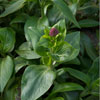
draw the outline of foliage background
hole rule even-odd
[[[35,95],[34,97],[29,99],[30,100],[36,100],[35,97],[39,99],[37,100],[99,100],[99,79],[100,81],[99,74],[99,0],[0,0],[0,91],[1,97],[0,95],[0,100],[20,100],[22,96],[24,99],[21,100],[27,100],[24,98],[28,98],[31,95]],[[35,45],[29,37],[30,31],[29,33],[28,28],[29,26],[34,27],[32,31],[35,35],[32,37],[34,42],[36,34],[35,33],[40,32],[47,27],[51,27],[56,24],[61,29],[66,29],[66,41],[79,51],[78,56],[71,60],[70,61],[62,62],[55,67],[55,68],[57,75],[55,81],[54,81],[52,86],[48,89],[48,92],[46,89],[40,93],[38,90],[36,94],[32,91],[28,92],[28,94],[23,97],[23,95],[21,89],[21,84],[23,75],[27,76],[30,80],[24,80],[27,81],[31,81],[33,78],[31,79],[31,76],[33,75],[35,78],[34,74],[27,75],[27,71],[24,70],[30,68],[29,66],[35,65],[40,66],[41,64],[40,56],[35,53],[33,48]],[[34,90],[36,83],[29,85],[27,86],[31,88]],[[38,69],[34,68],[34,70],[30,70],[29,71],[30,74],[31,72],[34,73],[39,71]],[[36,90],[42,87],[40,82],[37,87]],[[65,20],[65,24],[63,23],[57,24],[60,20],[62,23],[62,20]],[[42,94],[38,98],[38,93]],[[47,80],[49,86],[50,80]],[[40,51],[43,53],[40,55],[44,55],[44,52]],[[23,92],[25,92],[29,91],[27,90]],[[46,61],[46,58],[43,60]],[[48,62],[44,62],[45,64]]]

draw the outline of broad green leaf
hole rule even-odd
[[[65,62],[66,60],[66,62],[71,60],[76,59],[74,58],[78,55],[79,51],[76,50],[78,49],[73,48],[71,45],[66,42],[63,44],[58,47],[57,46],[57,51],[53,54],[51,54],[53,59],[57,61],[58,62]]]
[[[67,41],[71,46],[75,48],[76,52],[77,53],[74,53],[75,58],[79,53],[80,49],[80,32],[78,30],[77,32],[73,32],[66,35],[65,41]],[[73,39],[72,40],[72,38],[73,38]],[[73,59],[72,58],[72,60],[73,60]]]
[[[37,24],[36,19],[37,18],[33,18],[31,19],[26,22],[25,29],[25,33],[26,39],[30,42],[31,42],[32,45],[35,50],[36,46],[36,45],[42,35],[41,31],[38,29],[36,25],[37,25],[36,22]],[[34,22],[34,20],[35,20],[35,21]],[[34,25],[34,23],[35,23],[35,24]]]
[[[49,67],[42,65],[37,66],[39,65],[30,65],[32,66],[28,66],[23,75],[21,85],[21,93],[22,91],[21,96],[21,100],[35,100],[39,98],[41,96],[46,92],[47,92],[53,83],[53,82],[55,78],[55,74]]]
[[[95,20],[91,19],[84,19],[80,21],[79,20],[79,24],[81,28],[83,28],[94,27],[99,26],[99,22]],[[75,25],[73,25],[72,28],[75,28]]]
[[[19,15],[14,18],[10,23],[10,24],[21,23],[25,23],[26,21],[29,17],[27,14],[23,13]]]
[[[30,17],[26,22],[24,28],[26,40],[29,42],[31,42],[31,39],[28,31],[29,29],[29,27],[36,27],[37,26],[38,18],[36,17]]]
[[[26,59],[37,59],[41,57],[36,53],[34,51],[26,50],[16,50],[17,54],[18,54],[22,57]]]
[[[92,43],[90,39],[86,34],[82,33],[81,37],[83,41],[84,46],[85,46],[86,51],[88,55],[92,60],[96,59],[97,55],[95,48],[94,48]]]
[[[5,87],[13,72],[13,67],[14,67],[12,58],[9,56],[8,55],[5,59],[4,57],[0,63],[0,92],[4,92],[3,91]]]
[[[92,65],[88,72],[88,75],[92,78],[90,79],[94,80],[99,77],[99,57],[94,60]],[[95,74],[94,75],[94,73],[95,73]]]
[[[75,69],[69,68],[65,68],[66,73],[67,72],[74,77],[82,81],[88,85],[90,84],[90,77],[86,74],[82,72]]]
[[[77,32],[73,32],[66,35],[65,41],[66,41],[70,44],[75,48],[79,50],[78,51],[80,50],[80,32],[78,30]]]
[[[50,23],[50,25],[54,25],[56,23],[61,19],[64,19],[64,15],[60,12],[62,11],[59,11],[59,7],[58,9],[54,4],[53,6],[50,10],[49,8],[48,15],[48,19]],[[52,18],[52,16],[53,16],[53,17]]]
[[[15,34],[14,30],[13,30],[10,28],[0,28],[0,52],[3,53],[1,52],[5,53],[10,52],[13,50],[15,42]]]
[[[37,28],[42,31],[46,28],[45,27],[49,26],[49,22],[47,17],[45,16],[41,17],[40,18],[38,21]]]
[[[72,13],[70,9],[67,5],[63,0],[53,0],[54,3],[65,16],[66,17],[78,27],[80,27],[78,23],[75,18],[75,17]]]
[[[16,50],[17,54],[26,59],[37,59],[41,57],[36,53],[35,54],[35,50],[34,52],[30,47],[30,46],[28,42],[23,43],[21,46],[20,46],[18,50]]]
[[[4,17],[18,10],[23,7],[24,4],[26,0],[18,0],[16,1],[12,4],[7,7],[6,8],[4,12],[0,15],[0,17]]]
[[[74,83],[63,83],[59,84],[56,84],[51,93],[50,96],[56,93],[68,91],[72,91],[79,90],[84,90],[84,89],[81,85]]]

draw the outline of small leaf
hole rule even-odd
[[[75,18],[70,9],[67,5],[63,0],[53,0],[54,4],[58,7],[61,12],[62,10],[63,15],[65,15],[65,17],[66,17],[78,27],[80,28],[79,24],[78,23]]]
[[[7,7],[4,12],[0,15],[0,17],[4,17],[18,10],[23,7],[24,4],[26,0],[17,0],[17,1]]]
[[[28,66],[25,71],[22,78],[21,87],[21,92],[22,90],[21,96],[21,100],[35,100],[39,98],[41,96],[46,92],[47,92],[53,83],[53,82],[55,78],[55,73],[49,68],[47,66],[41,65],[37,66],[39,65],[30,65],[32,66]]]
[[[13,72],[13,67],[14,67],[12,58],[10,56],[6,56],[8,57],[2,59],[0,63],[0,92],[4,92],[3,91],[5,87]]]

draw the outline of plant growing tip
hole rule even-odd
[[[49,35],[51,36],[55,36],[60,32],[55,28],[51,28]]]

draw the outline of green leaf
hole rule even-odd
[[[90,39],[87,35],[83,33],[81,36],[81,37],[83,41],[83,43],[85,47],[86,51],[88,55],[92,60],[96,59],[97,56],[95,48],[94,48],[92,43]]]
[[[44,15],[46,16],[48,8],[51,4],[50,2],[46,4],[44,8]]]
[[[41,17],[40,18],[38,21],[38,24],[37,25],[38,29],[42,30],[42,31],[46,28],[44,27],[48,27],[49,26],[49,22],[47,17],[45,16]]]
[[[42,65],[37,66],[39,65],[30,65],[32,66],[28,66],[23,75],[21,85],[21,92],[22,90],[21,99],[24,100],[35,100],[39,98],[41,96],[46,92],[47,92],[53,83],[53,82],[55,78],[55,74],[49,67]]]
[[[18,82],[19,82],[17,78],[13,77],[8,81],[8,82],[4,92],[3,98],[5,98],[2,100],[16,100],[16,99],[18,95],[18,90],[19,92],[18,85],[19,85]]]
[[[30,42],[31,42],[32,45],[35,50],[36,46],[36,45],[42,35],[41,31],[37,28],[37,21],[36,23],[37,19],[36,21],[37,18],[33,17],[35,18],[32,18],[26,22],[25,29],[25,33],[26,39]]]
[[[15,51],[22,57],[26,59],[37,59],[41,57],[31,49],[29,44],[30,43],[26,42],[24,43],[20,46],[18,50]]]
[[[78,49],[73,48],[71,45],[66,42],[65,43],[59,46],[59,48],[57,45],[57,49],[56,47],[57,51],[55,53],[51,54],[53,59],[57,61],[58,62],[63,62],[67,61],[65,62],[72,60],[73,59],[78,55],[79,51],[76,50]]]
[[[70,9],[67,5],[63,0],[53,0],[54,3],[65,16],[66,17],[78,27],[80,28],[79,24],[78,23],[75,18]]]
[[[17,0],[17,1],[7,7],[6,8],[4,12],[0,15],[0,17],[4,17],[18,10],[23,7],[24,4],[26,0]]]
[[[69,7],[71,10],[74,16],[75,15],[76,15],[78,5],[76,4],[78,3],[74,3],[70,5],[69,6]]]
[[[50,96],[56,93],[70,91],[80,90],[84,90],[84,89],[81,85],[74,83],[62,83],[60,84],[56,84],[51,93]]]
[[[26,50],[16,50],[17,53],[22,57],[26,59],[37,59],[41,57],[36,53],[34,51]]]
[[[53,25],[59,21],[60,19],[64,19],[64,15],[60,12],[62,11],[59,11],[59,7],[58,9],[54,4],[53,6],[50,10],[49,8],[48,14],[48,18],[51,25]],[[53,16],[53,17],[52,18],[52,16]]]
[[[67,32],[66,27],[65,19],[58,21],[53,27],[57,29],[59,32],[60,33],[62,34],[65,39],[66,35],[66,30]]]
[[[23,67],[29,64],[29,61],[20,57],[16,57],[14,60],[15,66],[15,71],[16,73]]]
[[[5,87],[13,72],[13,67],[14,67],[12,58],[10,56],[6,56],[8,57],[2,59],[0,63],[0,92],[4,92],[3,91]]]
[[[99,22],[95,20],[91,19],[84,19],[80,21],[79,20],[79,24],[81,28],[83,28],[94,27],[99,26]],[[72,28],[75,28],[75,25],[73,25]]]
[[[100,83],[99,85],[100,79],[99,77],[97,80],[93,81],[91,89],[91,94],[95,96],[99,96],[100,95],[99,91]]]
[[[99,96],[92,96],[92,95],[88,97],[87,96],[86,100],[99,100]]]
[[[78,30],[77,32],[73,32],[66,35],[65,41],[66,41],[70,44],[75,48],[79,50],[78,51],[80,50],[80,32]]]
[[[70,91],[68,92],[62,93],[62,95],[64,98],[64,100],[79,100],[79,95],[80,97],[79,91]]]
[[[88,85],[90,84],[90,77],[86,74],[75,69],[69,68],[65,68],[66,73],[67,72],[74,77],[82,81]]]
[[[47,55],[49,51],[49,49],[40,45],[37,44],[36,49],[36,53],[40,55],[41,56],[47,56]]]
[[[13,30],[10,28],[0,28],[0,48],[1,54],[3,52],[4,53],[11,52],[13,50],[15,42],[15,34],[14,30]]]
[[[19,15],[14,18],[10,23],[10,24],[21,23],[25,23],[26,21],[29,17],[27,14],[23,13]]]
[[[100,85],[99,83],[100,79],[99,77],[98,79],[94,80],[96,81],[93,81],[92,85],[92,89],[95,89],[95,87],[99,87]]]
[[[34,16],[35,17],[30,17],[26,22],[24,28],[26,40],[29,42],[31,42],[31,40],[30,36],[28,32],[29,28],[29,27],[33,26],[31,27],[36,27],[37,26],[38,18]]]
[[[88,72],[88,74],[91,78],[93,80],[97,79],[99,76],[99,57],[94,60],[92,65]],[[94,73],[95,73],[95,74],[94,75]]]

